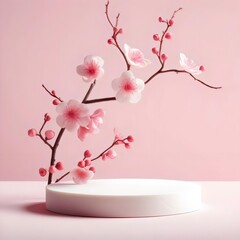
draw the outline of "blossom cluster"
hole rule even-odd
[[[148,83],[159,74],[173,72],[187,74],[199,83],[210,88],[215,89],[222,88],[212,86],[195,77],[200,74],[205,70],[204,66],[197,64],[183,53],[178,54],[180,55],[179,63],[182,69],[176,69],[166,68],[167,61],[170,57],[163,50],[163,42],[171,40],[173,37],[171,30],[175,23],[174,21],[175,15],[181,8],[173,12],[173,15],[168,19],[164,19],[162,16],[158,17],[158,21],[163,29],[161,34],[155,32],[152,37],[157,46],[152,47],[151,51],[157,58],[159,62],[159,69],[155,72],[145,81],[134,74],[131,67],[143,68],[148,66],[151,62],[144,54],[141,50],[135,47],[131,47],[126,42],[122,48],[118,42],[118,37],[123,34],[123,28],[119,27],[119,13],[114,24],[110,19],[108,14],[109,0],[106,5],[106,17],[112,29],[112,35],[107,41],[108,44],[117,48],[125,61],[127,69],[121,72],[120,76],[113,78],[111,84],[116,96],[93,99],[89,99],[92,90],[99,79],[103,77],[104,73],[104,61],[102,57],[93,55],[86,56],[81,64],[76,67],[77,74],[80,75],[85,83],[90,84],[88,91],[82,101],[71,99],[65,102],[57,95],[55,90],[49,91],[43,84],[43,87],[53,98],[52,104],[56,106],[57,117],[56,122],[60,128],[59,134],[55,134],[53,130],[49,129],[42,133],[46,123],[51,120],[51,116],[46,112],[42,126],[39,131],[33,128],[27,131],[30,137],[38,136],[52,151],[49,168],[39,168],[39,174],[44,177],[48,172],[48,184],[52,183],[53,174],[64,169],[64,164],[61,162],[56,162],[55,155],[60,141],[65,130],[72,132],[76,131],[76,134],[80,141],[84,141],[90,134],[95,134],[99,133],[106,112],[101,107],[91,113],[86,104],[89,104],[108,101],[116,101],[121,102],[136,103],[141,100],[143,91]],[[131,144],[135,139],[130,135],[124,138],[115,130],[114,140],[111,145],[98,155],[94,157],[89,149],[85,150],[83,158],[77,164],[77,168],[67,172],[54,181],[58,182],[70,173],[75,183],[85,183],[92,178],[97,169],[91,163],[100,158],[104,160],[116,158],[117,154],[114,148],[117,144],[129,149]],[[52,145],[50,140],[56,139]]]

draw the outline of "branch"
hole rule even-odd
[[[58,97],[47,89],[43,83],[42,86],[47,92],[48,93],[53,97],[57,99],[61,102],[63,102],[63,100],[59,97]]]
[[[218,87],[212,86],[206,83],[201,80],[198,79],[192,74],[191,73],[184,70],[171,69],[165,70],[161,70],[161,69],[158,71],[150,77],[145,81],[145,84],[149,83],[154,77],[161,73],[175,72],[176,73],[184,73],[190,75],[193,79],[206,86],[213,89],[220,89],[223,87]]]
[[[99,158],[109,150],[115,145],[119,144],[120,143],[126,143],[124,142],[128,139],[126,138],[122,139],[118,139],[116,140],[106,149],[96,157],[91,159],[90,161],[94,161],[98,159]],[[65,177],[70,174],[70,171],[67,172],[55,181],[55,183],[59,182],[61,180]]]
[[[38,138],[39,136],[40,138],[46,145],[50,147],[51,150],[53,148],[51,144],[42,136],[42,131],[47,121],[45,119],[40,129],[38,135],[37,133]]]
[[[62,136],[65,130],[65,128],[61,128],[54,144],[53,149],[52,147],[52,152],[50,166],[54,166],[55,162],[55,158],[56,152],[57,149]],[[48,184],[51,184],[52,180],[52,178],[53,174],[49,172],[48,179]]]
[[[118,28],[118,23],[120,15],[118,12],[118,16],[117,14],[116,19],[115,26],[114,26],[109,17],[108,9],[109,5],[109,0],[106,5],[105,4],[106,8],[106,9],[105,13],[108,21],[113,30],[113,32],[112,39],[114,40],[114,44],[112,45],[115,45],[120,52],[123,57],[125,62],[127,66],[127,70],[130,70],[131,66],[128,62],[127,58],[126,57],[126,56],[123,51],[119,45],[117,39],[117,37],[119,33],[117,26]]]

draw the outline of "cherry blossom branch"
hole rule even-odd
[[[220,89],[223,87],[218,87],[212,86],[208,84],[207,84],[201,80],[198,79],[192,74],[191,73],[184,70],[170,69],[168,70],[161,71],[161,73],[175,72],[176,73],[185,73],[190,75],[193,79],[206,86],[213,89]]]
[[[165,70],[161,70],[164,68],[162,67],[161,69],[156,72],[145,81],[145,84],[149,83],[151,80],[159,74],[164,73],[173,72],[178,73],[182,73],[189,74],[193,79],[206,86],[213,89],[220,89],[223,87],[218,87],[212,86],[198,79],[192,74],[191,73],[184,70],[171,69]]]
[[[104,155],[106,153],[114,146],[122,143],[125,144],[130,144],[125,142],[129,140],[127,139],[130,137],[126,137],[128,138],[114,140],[114,142],[107,148],[96,157],[93,158],[88,161],[91,161],[92,162],[98,159]],[[60,177],[61,178],[56,179],[55,183],[59,182],[60,181],[68,175],[70,174],[70,171],[67,172]]]
[[[104,5],[106,6],[106,10],[105,12],[107,19],[113,30],[112,40],[111,38],[110,40],[109,38],[108,43],[113,45],[117,47],[117,48],[120,52],[123,57],[127,67],[127,70],[130,70],[131,66],[128,61],[125,54],[124,53],[118,43],[117,38],[118,34],[122,33],[122,29],[118,29],[118,21],[120,16],[119,12],[118,15],[116,17],[116,21],[115,26],[114,26],[109,17],[108,9],[109,5],[109,1]],[[113,40],[114,42],[111,41]]]
[[[101,157],[109,150],[114,146],[120,143],[126,143],[124,142],[128,139],[126,138],[122,139],[115,140],[112,144],[113,145],[111,145],[96,157],[90,160],[90,161],[94,161]]]
[[[116,98],[114,97],[103,98],[88,100],[88,98],[90,95],[93,89],[96,84],[96,80],[94,80],[94,82],[90,85],[89,89],[86,94],[82,102],[82,103],[87,104],[95,103],[99,102],[112,101],[116,100]]]
[[[42,86],[51,96],[55,98],[61,102],[63,102],[63,100],[59,97],[57,97],[54,91],[50,92],[45,86],[43,83]]]
[[[53,147],[52,150],[50,165],[50,166],[54,166],[55,162],[56,158],[55,160],[56,151],[58,147],[63,134],[65,130],[65,128],[61,128],[55,142]],[[51,184],[52,183],[52,179],[53,173],[49,172],[48,179],[48,184]]]
[[[46,144],[46,145],[50,147],[50,149],[53,149],[52,145],[42,136],[42,131],[45,125],[48,120],[45,119],[40,129],[38,134],[35,135],[41,138],[40,139]]]

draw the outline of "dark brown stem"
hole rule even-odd
[[[51,144],[42,136],[42,131],[47,121],[45,119],[40,129],[38,135],[37,133],[38,138],[39,136],[40,138],[46,145],[50,147],[51,150],[53,148]]]
[[[96,83],[96,78],[94,81],[90,86],[90,87],[87,92],[83,100],[82,99],[82,103],[86,103],[88,98]]]
[[[55,181],[55,183],[59,182],[61,180],[69,174],[70,174],[70,171],[69,171],[63,175]]]
[[[125,54],[124,53],[118,43],[117,39],[118,33],[116,31],[118,26],[118,22],[120,15],[119,13],[116,17],[115,27],[114,25],[111,21],[109,17],[108,9],[109,5],[109,0],[106,5],[104,6],[106,6],[106,10],[105,12],[107,19],[113,30],[113,32],[112,39],[114,40],[114,44],[113,45],[117,47],[117,48],[120,52],[123,57],[125,62],[127,66],[127,70],[130,70],[131,66],[128,62],[128,61]]]
[[[56,151],[59,145],[59,143],[63,134],[65,130],[65,128],[61,128],[55,142],[53,147],[52,150],[51,159],[50,166],[54,166],[55,162],[55,159]],[[48,184],[51,184],[52,182],[52,178],[53,174],[49,172],[48,179]]]
[[[170,26],[169,21],[165,21],[166,25],[167,24],[166,28],[163,32],[160,40],[159,47],[159,51],[158,58],[162,66],[164,63],[161,58],[163,44],[163,40],[165,36],[165,34],[166,34],[168,30],[171,25]],[[171,18],[169,19],[172,20],[175,16],[175,14],[179,11],[183,9],[181,8],[177,9],[179,10],[175,10]]]
[[[110,97],[106,98],[101,98],[89,100],[86,100],[82,103],[86,104],[89,104],[101,102],[111,101],[115,101],[117,99],[114,97]]]
[[[169,70],[165,70],[160,72],[161,73],[176,72],[174,73],[184,73],[190,75],[193,79],[206,86],[213,89],[220,89],[223,87],[218,87],[212,86],[208,84],[207,84],[204,82],[198,79],[192,74],[184,70],[170,69]]]
[[[125,54],[124,53],[120,47],[117,41],[117,37],[115,36],[112,37],[115,43],[115,45],[118,49],[123,57],[125,62],[127,66],[127,71],[130,70],[131,66],[128,62],[128,61]]]

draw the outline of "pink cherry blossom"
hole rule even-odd
[[[104,60],[100,57],[99,56],[95,56],[89,55],[84,58],[84,64],[77,66],[77,73],[82,76],[84,81],[87,82],[92,82],[93,80],[101,78],[104,73],[104,69],[102,68],[104,64]]]
[[[137,103],[141,98],[141,93],[143,90],[145,86],[144,81],[140,79],[135,78],[135,77],[131,71],[126,71],[125,73],[124,71],[120,77],[121,78],[114,79],[112,82],[112,86],[115,91],[117,91],[116,98],[116,100],[120,102],[124,102]]]
[[[102,109],[97,109],[97,111],[96,109],[92,115],[90,115],[90,120],[88,125],[86,126],[90,129],[91,133],[98,133],[99,131],[100,126],[103,124],[103,118],[105,114],[104,110]]]
[[[66,128],[68,131],[72,131],[78,127],[79,125],[81,126],[85,126],[89,123],[88,108],[84,105],[80,103],[76,100],[70,100],[66,103],[67,102],[62,102],[58,105],[56,109],[59,114],[56,120],[57,124],[62,128]]]
[[[80,126],[78,129],[78,138],[82,141],[84,141],[86,138],[90,133],[90,132],[89,128]]]
[[[78,184],[83,184],[88,183],[86,182],[94,176],[94,172],[90,170],[83,168],[75,168],[75,169],[71,171],[71,174],[74,182]]]
[[[99,131],[100,126],[103,124],[103,118],[105,114],[104,110],[100,109],[96,109],[93,114],[89,116],[89,121],[88,125],[84,127],[82,126],[79,127],[78,132],[78,138],[82,141],[84,141],[89,134],[97,134]]]
[[[117,154],[113,149],[111,149],[109,150],[102,155],[102,160],[112,159],[116,158]]]
[[[145,59],[143,54],[139,49],[131,48],[129,45],[125,44],[124,43],[125,54],[129,64],[133,66],[140,67],[145,67],[151,63],[150,60],[146,59]]]
[[[199,66],[196,65],[193,60],[190,59],[186,57],[186,55],[182,53],[180,53],[180,64],[184,70],[192,74],[197,75],[202,73],[202,72]]]

